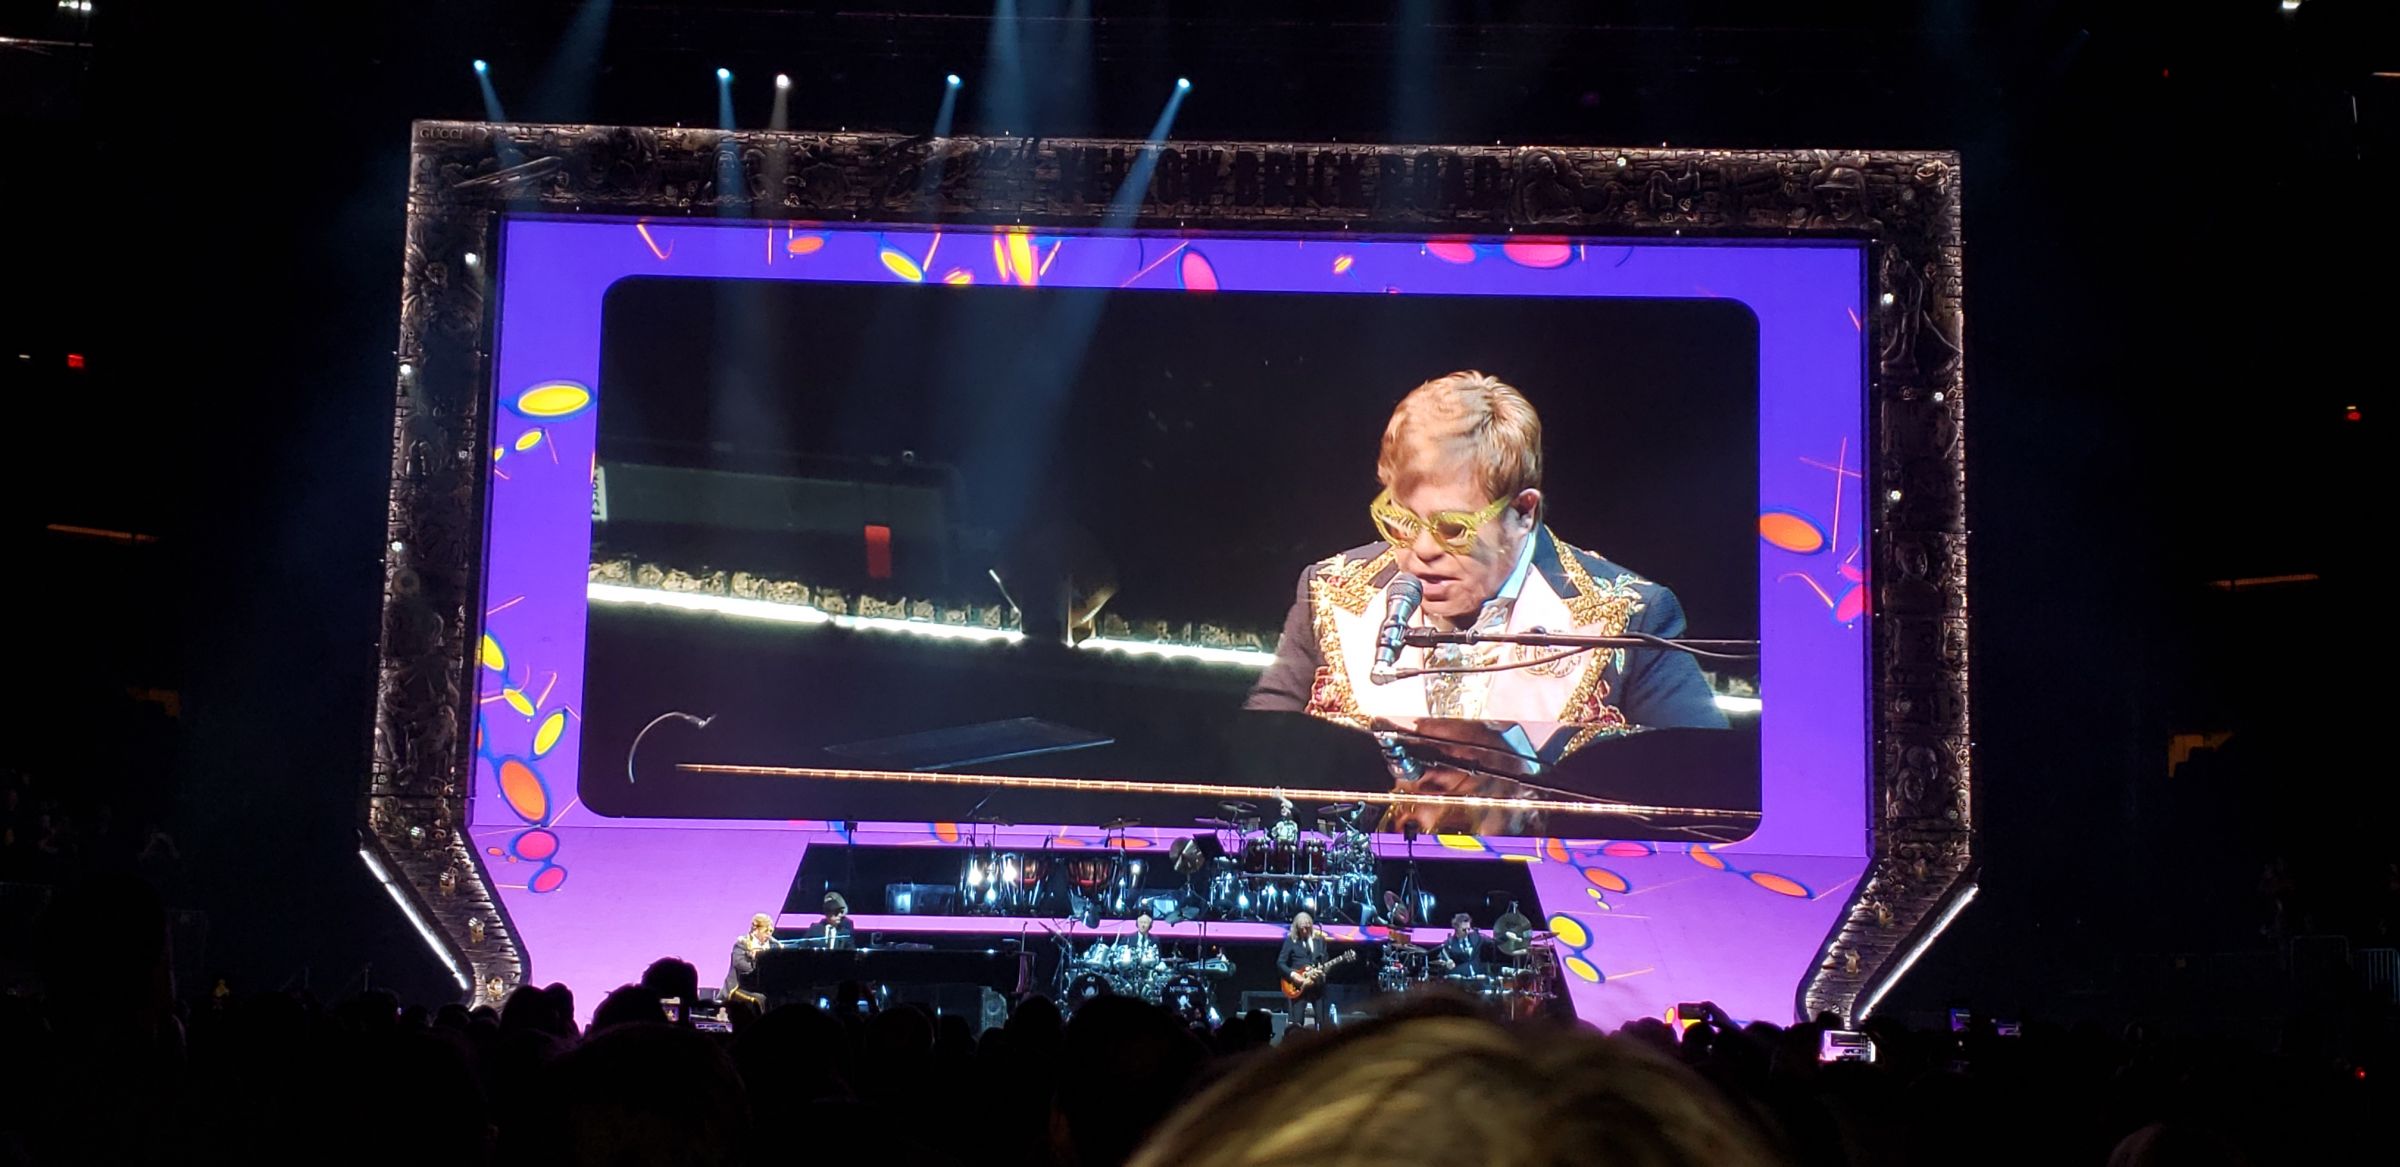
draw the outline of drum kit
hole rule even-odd
[[[1215,1023],[1213,982],[1232,977],[1234,965],[1222,952],[1197,960],[1170,956],[1158,944],[1129,940],[1118,943],[1099,942],[1061,962],[1062,999],[1070,1011],[1098,997],[1111,996],[1134,997],[1163,1007],[1186,1022],[1195,1026]]]
[[[1388,994],[1408,993],[1433,985],[1443,985],[1478,999],[1511,1020],[1531,1017],[1556,996],[1555,953],[1546,934],[1535,934],[1534,943],[1501,947],[1496,965],[1485,972],[1441,971],[1434,967],[1434,951],[1406,942],[1387,944],[1375,976],[1378,991]]]
[[[1106,825],[1111,837],[1103,849],[1081,852],[1055,852],[1047,846],[1038,850],[1011,850],[986,844],[968,848],[958,883],[958,900],[965,914],[1018,917],[1049,914],[1063,899],[1068,914],[1126,917],[1148,910],[1162,919],[1175,915],[1181,897],[1145,893],[1146,861],[1131,854],[1122,832],[1133,823],[1122,820]]]
[[[1227,818],[1203,818],[1197,822],[1216,831],[1218,843],[1203,897],[1214,918],[1282,921],[1303,910],[1327,919],[1367,920],[1377,897],[1378,880],[1372,836],[1359,825],[1366,806],[1361,802],[1319,807],[1315,832],[1303,831],[1288,800],[1279,799],[1279,812],[1273,823],[1265,823],[1256,807],[1247,803],[1224,803]]]

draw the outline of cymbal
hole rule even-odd
[[[1102,830],[1117,830],[1141,825],[1140,820],[1128,818],[1117,818],[1102,824]]]
[[[1193,820],[1196,825],[1230,830],[1239,828],[1237,824],[1228,820],[1209,817],[1201,817]]]
[[[1221,808],[1232,813],[1237,817],[1253,815],[1256,813],[1256,807],[1252,804],[1241,802],[1228,801],[1220,803]]]
[[[1316,813],[1321,816],[1334,817],[1352,815],[1358,813],[1364,809],[1364,804],[1359,802],[1347,802],[1318,807]]]

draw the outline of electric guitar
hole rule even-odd
[[[1296,1000],[1322,986],[1328,973],[1333,969],[1356,957],[1356,950],[1340,954],[1325,962],[1298,970],[1281,978],[1281,989],[1287,1000]]]

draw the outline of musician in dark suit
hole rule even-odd
[[[1484,939],[1475,929],[1471,916],[1462,912],[1453,916],[1453,931],[1438,950],[1433,960],[1448,975],[1463,977],[1481,977],[1490,975],[1492,970]]]
[[[821,903],[824,918],[811,928],[808,940],[821,941],[825,947],[833,949],[850,949],[855,947],[853,924],[849,918],[846,899],[837,892],[827,891]]]
[[[1245,702],[1246,709],[1299,711],[1363,729],[1376,719],[1453,718],[1563,723],[1574,728],[1571,749],[1637,728],[1726,726],[1698,666],[1687,653],[1644,649],[1593,651],[1560,657],[1556,649],[1494,644],[1402,649],[1397,667],[1440,669],[1523,665],[1496,672],[1439,672],[1376,684],[1370,676],[1392,581],[1405,572],[1422,581],[1422,603],[1411,622],[1412,629],[1609,636],[1643,633],[1672,638],[1686,633],[1685,615],[1672,591],[1596,554],[1567,545],[1543,521],[1541,421],[1519,391],[1487,374],[1461,371],[1423,384],[1402,399],[1384,431],[1376,471],[1384,489],[1369,506],[1378,541],[1337,554],[1304,569],[1274,657]],[[1505,824],[1426,821],[1417,824],[1427,830],[1489,830]]]
[[[749,931],[734,942],[729,969],[723,988],[725,1000],[742,1002],[752,1005],[763,1005],[764,999],[758,987],[758,957],[760,953],[775,946],[772,918],[762,913],[752,916]]]
[[[1308,912],[1296,914],[1278,953],[1277,967],[1286,980],[1296,980],[1306,971],[1325,964],[1328,960],[1329,946],[1323,933],[1316,928],[1313,918]],[[1322,1019],[1324,982],[1321,976],[1287,1001],[1287,1027],[1314,1026]]]

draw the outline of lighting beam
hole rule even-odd
[[[490,66],[486,60],[479,58],[472,61],[472,69],[476,77],[483,103],[487,121],[496,124],[509,121],[490,77]]]

